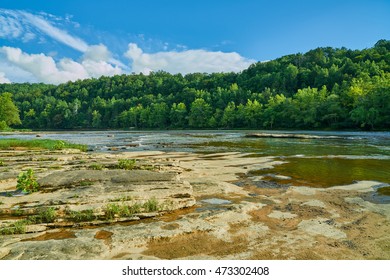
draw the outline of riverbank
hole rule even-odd
[[[259,176],[252,176],[253,171],[271,167],[283,163],[279,158],[269,156],[251,158],[245,153],[232,152],[228,153],[200,154],[184,152],[163,152],[147,151],[115,153],[87,153],[74,150],[49,151],[41,150],[1,151],[2,162],[0,180],[0,205],[2,226],[35,214],[35,208],[53,209],[56,215],[53,221],[27,225],[25,233],[0,236],[0,259],[390,259],[390,209],[389,204],[375,204],[366,199],[373,193],[377,182],[362,181],[346,186],[327,188],[312,188],[304,186],[288,186],[265,181]],[[23,196],[13,196],[19,172],[33,169],[42,187],[41,191]],[[128,169],[117,168],[121,159],[135,165]],[[152,200],[154,207],[147,208],[147,202]],[[138,208],[134,213],[126,212]]]

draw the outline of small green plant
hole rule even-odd
[[[65,142],[61,140],[57,140],[53,147],[55,150],[60,150],[65,148]]]
[[[120,169],[131,170],[135,168],[136,160],[137,159],[119,159],[118,162],[118,168]]]
[[[33,224],[46,223],[50,223],[54,222],[57,216],[57,214],[54,208],[50,207],[49,208],[45,208],[39,209],[36,210],[36,215],[30,216],[28,219],[29,222]]]
[[[104,209],[105,217],[108,219],[112,219],[116,217],[130,217],[137,213],[141,212],[142,205],[136,203],[130,206],[124,204],[120,205],[115,203],[112,203],[107,205]]]
[[[4,161],[0,159],[0,166],[4,166],[5,165]]]
[[[96,170],[102,170],[103,169],[103,165],[99,164],[91,164],[89,167],[89,169]]]
[[[11,215],[14,216],[23,216],[24,214],[24,210],[18,208],[13,210],[12,209]]]
[[[119,215],[120,211],[120,205],[119,205],[115,203],[111,203],[107,205],[106,205],[104,209],[103,210],[107,219],[112,219]]]
[[[154,212],[159,210],[159,208],[158,201],[154,198],[152,198],[150,199],[143,204],[143,208],[144,208],[146,212]]]
[[[77,211],[70,211],[70,219],[76,222],[79,222],[92,221],[96,219],[96,217],[92,209],[85,209],[87,210]]]
[[[114,202],[123,201],[121,202],[129,201],[133,200],[133,197],[128,195],[129,196],[123,196],[115,198],[109,200],[110,202]]]
[[[136,203],[130,206],[129,207],[129,208],[131,215],[138,213],[142,212],[141,211],[142,206],[140,204]]]
[[[26,232],[26,226],[31,223],[30,222],[26,220],[19,220],[14,223],[0,228],[0,235],[7,235],[18,234],[22,234]]]
[[[39,191],[39,185],[37,181],[36,182],[36,177],[33,170],[31,169],[29,169],[25,172],[21,172],[18,177],[17,180],[17,185],[16,187],[17,189],[27,193],[31,193]]]
[[[79,182],[78,181],[77,186],[89,186],[94,185],[94,182],[92,181],[84,180]]]

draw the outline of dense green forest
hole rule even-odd
[[[162,129],[190,128],[199,129],[211,128],[286,129],[390,129],[390,40],[380,40],[371,48],[360,50],[352,50],[344,48],[318,48],[303,54],[299,53],[285,56],[271,61],[255,63],[240,73],[215,73],[211,74],[197,73],[184,75],[179,74],[173,75],[162,71],[144,75],[140,74],[122,75],[81,80],[58,85],[34,84],[0,84],[0,130],[12,125],[16,128],[49,129],[157,128]]]

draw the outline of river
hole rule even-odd
[[[315,187],[326,187],[351,184],[356,181],[369,180],[378,182],[378,186],[381,190],[379,202],[384,203],[389,203],[390,165],[390,132],[377,132],[293,131],[272,131],[272,133],[299,134],[322,137],[313,139],[289,138],[250,138],[244,137],[249,133],[259,133],[263,131],[195,131],[186,130],[182,131],[82,131],[46,132],[2,135],[0,138],[12,138],[35,139],[38,133],[43,139],[60,139],[75,143],[88,145],[93,152],[111,152],[153,150],[172,152],[217,153],[222,152],[236,152],[247,153],[249,157],[271,156],[281,160],[283,164],[277,165],[271,170],[258,170],[255,175],[261,175],[265,179],[275,181],[281,184],[300,185]]]

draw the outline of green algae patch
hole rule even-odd
[[[382,187],[377,189],[377,193],[381,195],[390,196],[390,186],[386,186],[388,187]]]

